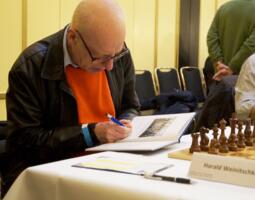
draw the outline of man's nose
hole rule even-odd
[[[111,59],[105,63],[105,68],[107,71],[111,71],[113,68],[113,59]]]

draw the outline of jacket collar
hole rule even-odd
[[[45,57],[45,58],[41,73],[41,77],[45,79],[54,80],[63,80],[65,76],[64,71],[64,60],[63,45],[63,41],[64,33],[66,26],[65,28],[58,32],[40,41],[41,43],[45,43],[48,47]]]

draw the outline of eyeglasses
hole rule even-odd
[[[91,52],[81,34],[78,30],[75,30],[75,31],[79,36],[84,46],[87,50],[92,61],[93,62],[97,61],[98,62],[103,63],[108,61],[112,59],[113,61],[114,62],[115,62],[125,55],[129,52],[129,50],[126,45],[124,41],[124,47],[121,51],[121,52],[113,56],[106,56],[99,58],[93,56]]]

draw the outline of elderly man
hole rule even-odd
[[[133,62],[129,51],[125,43],[125,26],[123,13],[119,6],[112,0],[85,0],[78,5],[73,15],[72,23],[60,31],[31,45],[19,57],[14,64],[9,75],[9,86],[7,97],[8,133],[7,148],[13,158],[9,160],[3,175],[3,188],[5,192],[22,170],[29,166],[66,158],[79,154],[86,148],[102,143],[114,142],[126,137],[131,130],[131,118],[139,113],[139,104],[134,85],[135,76]],[[117,117],[126,126],[120,126],[109,121],[106,116],[107,113]]]

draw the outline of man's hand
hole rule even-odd
[[[131,121],[129,120],[119,120],[126,126],[121,126],[109,121],[105,122],[100,122],[96,124],[94,131],[98,139],[101,143],[112,143],[125,138],[128,136],[132,129]]]
[[[225,76],[233,74],[232,70],[226,65],[219,61],[216,64],[216,68],[217,72],[214,74],[213,79],[217,81],[219,81]]]

